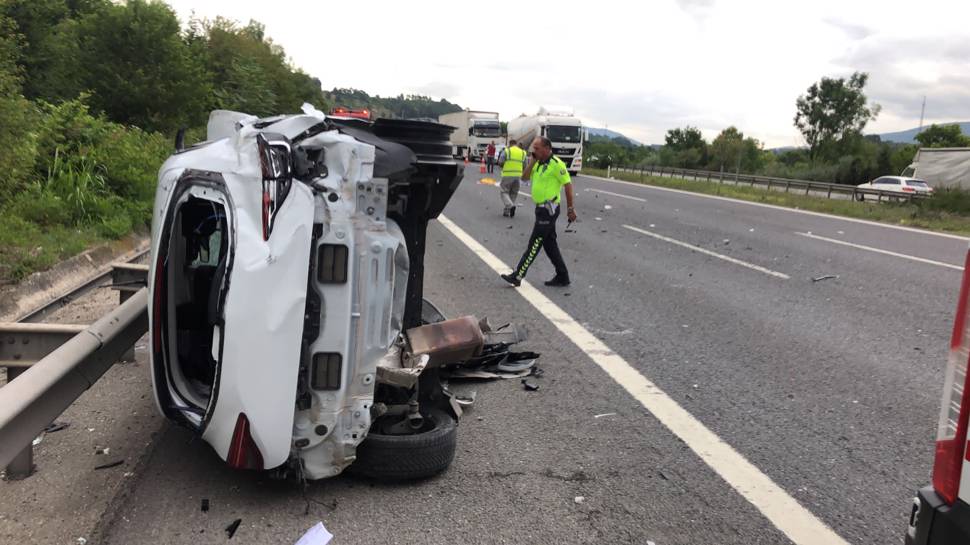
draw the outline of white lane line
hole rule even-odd
[[[643,202],[647,202],[647,199],[637,197],[609,191],[590,188],[586,191],[591,191],[599,193],[607,194],[636,201]]]
[[[623,228],[673,244],[714,257],[760,272],[782,279],[791,279],[788,275],[747,262],[708,250],[704,248],[687,243],[633,226],[623,224]]]
[[[970,241],[970,237],[963,236],[947,233],[935,232],[917,228],[895,225],[873,221],[834,215],[825,213],[798,209],[725,197],[650,185],[581,174],[580,176],[612,183],[623,184],[645,189],[663,191],[703,198],[712,199],[753,206],[768,208],[782,211],[814,216],[867,225],[892,229],[965,241]]]
[[[964,267],[956,265],[900,253],[839,240],[817,235],[810,233],[796,232],[798,235],[814,239],[868,251],[892,256],[919,262],[948,268],[960,271],[963,271]]]
[[[523,281],[517,292],[557,328],[598,366],[640,403],[666,427],[692,449],[697,456],[758,510],[796,545],[847,545],[849,544],[733,448],[705,426],[610,348],[527,281]],[[445,216],[441,215],[437,220],[497,274],[507,273],[511,268]]]

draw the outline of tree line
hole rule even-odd
[[[796,101],[793,123],[805,139],[808,147],[782,150],[768,150],[755,138],[747,137],[736,127],[728,127],[709,143],[704,139],[700,130],[690,126],[667,131],[664,146],[637,146],[595,137],[584,150],[585,164],[603,169],[609,164],[616,166],[663,166],[754,174],[848,184],[859,184],[883,175],[897,175],[911,163],[918,147],[970,147],[970,138],[962,134],[959,125],[932,125],[915,136],[918,144],[903,144],[881,141],[878,136],[862,134],[866,125],[878,116],[881,107],[870,102],[864,92],[869,74],[857,72],[846,78],[823,78],[809,87]]]

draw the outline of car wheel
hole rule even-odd
[[[424,415],[429,424],[418,433],[405,435],[387,435],[370,432],[358,448],[356,460],[348,469],[350,473],[374,479],[400,481],[423,479],[439,474],[449,467],[455,456],[457,433],[457,423],[453,416],[440,409],[430,409]]]

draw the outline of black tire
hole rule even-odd
[[[438,409],[428,409],[424,417],[433,422],[433,427],[426,431],[411,435],[386,435],[370,432],[357,450],[357,460],[347,469],[353,474],[380,480],[401,481],[423,479],[439,474],[448,468],[454,459],[457,436],[457,422],[450,414]]]

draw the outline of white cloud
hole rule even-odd
[[[883,112],[870,129],[883,132],[916,126],[923,94],[927,95],[928,120],[970,120],[970,42],[966,37],[970,3],[953,0],[900,1],[790,0],[664,0],[637,3],[624,1],[538,3],[495,1],[487,5],[436,1],[419,3],[362,1],[344,5],[304,1],[210,1],[168,0],[181,17],[222,15],[244,22],[255,19],[265,24],[268,36],[284,47],[294,63],[322,81],[324,87],[354,87],[385,96],[416,91],[476,109],[495,110],[508,119],[547,103],[571,105],[590,126],[609,126],[643,142],[661,142],[667,129],[688,124],[700,127],[709,139],[730,124],[774,147],[802,142],[792,122],[796,97],[821,76],[842,76],[859,69],[871,72],[870,99],[883,105]]]

